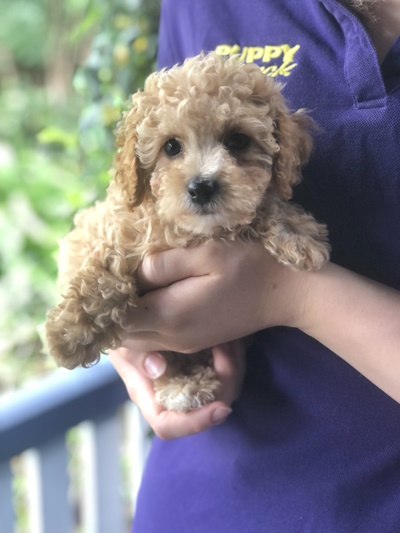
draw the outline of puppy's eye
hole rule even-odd
[[[169,157],[173,157],[181,153],[182,151],[182,147],[178,140],[174,138],[170,138],[172,139],[167,140],[163,147],[165,154]]]
[[[242,133],[231,133],[224,141],[224,145],[230,152],[234,153],[239,152],[247,148],[250,142],[250,140],[248,136]]]

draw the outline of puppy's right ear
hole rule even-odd
[[[117,137],[117,144],[120,148],[116,156],[115,161],[116,170],[115,173],[115,183],[124,195],[127,203],[130,208],[134,208],[143,202],[146,192],[147,186],[146,173],[141,164],[137,152],[137,148],[138,136],[137,129],[142,117],[138,107],[134,107],[123,115],[121,121],[118,125],[116,133]]]

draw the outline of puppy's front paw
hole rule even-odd
[[[325,262],[329,260],[330,250],[327,227],[323,224],[318,223],[312,216],[304,212],[301,207],[282,202],[278,202],[273,208],[267,229],[262,236],[262,241],[266,249],[281,263],[292,267],[297,270],[306,270],[319,269]]]
[[[293,234],[284,244],[284,253],[280,254],[278,252],[277,257],[278,261],[282,263],[290,266],[297,270],[309,270],[321,268],[323,264],[329,260],[330,250],[329,246],[324,239],[319,240],[313,236],[300,234]]]
[[[154,385],[156,401],[166,409],[181,412],[186,412],[194,410],[214,401],[220,388],[220,384],[217,378],[216,374],[209,356],[204,356],[204,353],[191,355],[175,354],[169,353],[166,357],[168,364],[168,368],[166,374],[155,381]]]
[[[67,304],[72,302],[64,302],[49,311],[45,327],[47,348],[49,352],[56,360],[58,364],[67,368],[72,369],[79,365],[88,366],[99,361],[101,352],[106,348],[116,348],[122,341],[122,330],[114,325],[113,335],[113,339],[107,337],[100,327],[96,326],[87,314],[77,306]]]
[[[72,369],[79,365],[86,367],[98,361],[102,352],[110,348],[114,349],[120,346],[129,326],[129,311],[136,306],[137,299],[134,281],[128,278],[124,280],[115,280],[111,274],[107,272],[99,274],[94,271],[84,278],[77,277],[72,280],[62,302],[56,307],[49,310],[45,326],[47,344],[50,353],[61,366]]]

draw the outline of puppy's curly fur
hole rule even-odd
[[[301,167],[308,160],[312,142],[308,133],[309,120],[303,111],[289,112],[277,84],[261,73],[257,66],[243,64],[235,58],[225,59],[213,53],[186,60],[183,65],[152,74],[146,81],[144,91],[133,95],[131,108],[123,117],[118,129],[115,175],[108,189],[107,199],[75,216],[75,229],[62,241],[60,257],[60,280],[63,290],[62,303],[49,311],[45,328],[50,351],[61,365],[72,369],[78,365],[87,366],[98,360],[101,351],[120,346],[129,328],[129,312],[136,306],[138,297],[135,274],[145,255],[167,249],[194,245],[214,238],[259,240],[279,262],[297,269],[319,268],[328,258],[327,229],[298,207],[288,202],[292,195],[292,188],[299,180]],[[167,409],[189,410],[213,400],[218,392],[218,383],[212,368],[211,353],[207,352],[194,356],[179,356],[170,353],[167,376],[156,382],[157,398]]]

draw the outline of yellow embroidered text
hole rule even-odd
[[[256,61],[261,61],[261,70],[267,75],[272,77],[281,76],[289,76],[291,72],[297,65],[294,61],[294,57],[301,45],[296,45],[292,47],[288,44],[284,44],[275,46],[267,45],[263,47],[257,46],[246,46],[222,44],[216,47],[216,52],[220,55],[227,56],[238,55],[240,60],[250,64]]]

